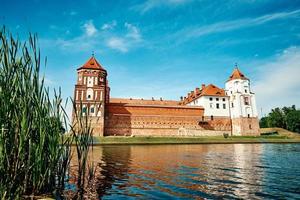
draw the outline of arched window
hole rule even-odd
[[[92,100],[93,98],[93,89],[89,88],[87,90],[87,95],[86,96],[87,100]]]

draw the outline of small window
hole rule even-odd
[[[246,94],[248,92],[246,88],[245,91]]]
[[[91,99],[91,95],[88,95],[87,99]]]
[[[210,97],[209,100],[212,101],[214,99]]]
[[[217,109],[219,109],[219,103],[217,103],[216,106]]]
[[[249,98],[248,97],[244,97],[244,103],[245,105],[249,105]]]
[[[86,113],[87,110],[86,107],[83,107],[82,109],[82,113]]]
[[[223,101],[226,101],[225,97],[224,99],[223,97]]]
[[[249,129],[252,129],[252,127],[250,123],[249,125]]]
[[[204,121],[204,116],[202,116],[202,121]]]
[[[211,116],[211,120],[215,119],[214,118],[212,114]]]
[[[248,114],[248,118],[250,118],[250,114]]]
[[[213,103],[210,103],[210,108],[213,108]]]
[[[216,101],[219,101],[219,98],[216,98]]]
[[[226,109],[226,104],[223,104],[223,109]]]
[[[91,113],[94,113],[95,112],[94,107],[91,107]]]
[[[234,106],[234,104],[232,102],[231,105],[232,109]]]

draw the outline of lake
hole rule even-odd
[[[96,196],[102,199],[118,199],[123,198],[136,199],[196,199],[218,199],[222,198],[229,199],[241,198],[246,199],[257,199],[300,198],[300,144],[214,144],[210,145],[122,145],[100,146],[94,147],[92,154],[94,161],[98,163],[98,173],[96,173],[96,181],[94,187],[94,192]]]

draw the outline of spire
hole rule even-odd
[[[99,63],[94,56],[94,52],[93,51],[92,56],[84,65],[77,69],[77,70],[84,69],[93,69],[106,71]]]
[[[231,75],[227,81],[230,81],[235,79],[250,80],[238,69],[237,62],[235,65],[235,69],[233,71]]]

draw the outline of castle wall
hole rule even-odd
[[[223,135],[223,133],[230,133],[231,127],[229,117],[218,117],[211,120],[210,118],[204,117],[204,109],[201,107],[184,106],[162,105],[147,105],[135,104],[113,103],[109,103],[106,108],[108,114],[105,121],[105,136],[132,136],[130,135],[139,136],[212,136]]]
[[[239,118],[233,118],[232,121],[232,131],[233,135],[248,136],[259,136],[260,134],[259,121],[257,117],[248,117],[250,118],[245,117],[241,117]]]

